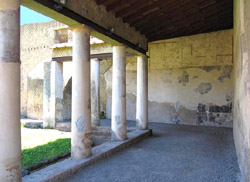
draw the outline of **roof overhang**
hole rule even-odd
[[[146,53],[148,49],[147,45],[149,41],[163,40],[178,37],[185,36],[233,28],[233,0],[68,0],[67,6],[62,6],[55,2],[57,0],[22,0],[23,5],[48,16],[69,26],[84,24],[93,28],[92,35],[112,45],[126,44],[128,48],[128,52],[135,53]]]
[[[54,19],[69,26],[75,26],[80,24],[84,24],[90,27],[94,30],[91,34],[93,36],[103,40],[108,43],[112,45],[118,45],[125,44],[128,48],[128,52],[139,54],[146,54],[148,41],[147,38],[134,28],[130,27],[127,23],[123,23],[123,22],[120,18],[116,18],[111,12],[106,11],[105,7],[97,5],[94,0],[70,0],[66,6],[62,6],[56,2],[52,0],[21,0],[22,5],[41,13]]]

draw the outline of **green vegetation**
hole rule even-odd
[[[25,126],[25,124],[23,123],[21,123],[21,128],[24,128]]]
[[[71,148],[71,139],[69,138],[61,138],[43,145],[34,147],[35,148],[23,149],[22,152],[22,168],[24,168],[24,169],[41,161],[49,159],[55,156],[61,155],[67,152],[70,152]]]
[[[38,124],[35,124],[34,127],[34,129],[42,129],[42,126]]]
[[[49,126],[51,125],[48,125],[42,129],[51,129],[53,128]]]
[[[100,119],[106,119],[106,116],[104,112],[101,112],[100,117]]]

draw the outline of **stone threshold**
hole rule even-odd
[[[72,175],[77,172],[94,163],[109,157],[115,153],[125,148],[146,138],[150,136],[152,136],[152,130],[135,130],[133,131],[128,133],[128,139],[124,141],[113,141],[107,142],[93,148],[92,151],[92,155],[91,157],[79,160],[73,160],[70,158],[67,159],[54,164],[47,167],[22,178],[22,182],[59,182],[71,175]]]

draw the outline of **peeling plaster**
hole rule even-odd
[[[190,82],[189,81],[189,75],[186,70],[184,71],[183,72],[183,73],[181,77],[182,78],[178,78],[179,81],[177,82],[182,83],[183,86],[186,86],[186,83]]]
[[[225,78],[226,78],[230,79],[232,74],[232,69],[234,69],[230,66],[226,66],[225,68],[224,66],[221,76],[217,79],[221,82],[223,82]]]
[[[195,92],[198,92],[202,95],[209,93],[212,89],[212,84],[210,83],[201,83],[195,90]]]
[[[0,60],[4,62],[20,62],[20,45],[16,42],[20,42],[19,23],[20,25],[19,14],[20,12],[16,10],[9,10],[7,11],[0,11],[0,24],[3,26],[0,26],[0,36],[1,40],[0,49]]]
[[[78,132],[83,132],[85,127],[85,123],[86,121],[84,117],[85,116],[82,116],[78,118],[75,124],[76,124],[76,127]]]

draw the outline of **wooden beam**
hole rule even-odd
[[[210,2],[206,4],[205,9],[200,9],[197,4],[193,5],[187,5],[179,7],[174,7],[177,8],[174,12],[179,12],[181,13],[177,13],[174,17],[171,8],[167,13],[160,15],[155,14],[155,15],[151,16],[152,20],[153,24],[151,24],[147,23],[151,20],[147,19],[144,19],[144,21],[139,22],[135,25],[136,29],[147,36],[152,32],[154,32],[159,31],[163,29],[167,29],[180,17],[184,19],[186,24],[190,24],[195,23],[195,22],[204,20],[204,18],[212,16],[220,16],[216,14],[218,13],[216,8],[220,9],[224,9],[224,11],[220,11],[219,13],[224,13],[229,10],[229,11],[232,10],[232,3],[226,3],[225,1],[221,1],[215,5],[214,2]],[[194,7],[198,8],[196,9],[196,11]],[[154,18],[155,20],[154,22],[153,20]]]
[[[178,6],[171,6],[171,8],[167,6],[163,8],[165,9],[161,9],[160,9],[158,13],[152,16],[150,16],[150,20],[138,22],[138,23],[134,25],[136,29],[141,31],[142,30],[150,28],[150,27],[155,27],[155,25],[160,26],[165,22],[168,21],[170,21],[173,17],[178,15],[180,10]],[[168,9],[167,11],[166,9],[167,7]],[[151,24],[148,23],[151,22]],[[153,26],[152,25],[153,23]]]
[[[106,0],[96,0],[96,4],[99,5],[103,4]]]
[[[92,35],[103,40],[108,43],[112,45],[118,45],[123,44],[127,46],[129,51],[133,53],[139,53],[146,54],[147,50],[147,38],[139,32],[134,29],[130,27],[119,19],[114,17],[113,13],[108,13],[105,8],[101,6],[97,6],[94,0],[85,0],[84,2],[81,0],[70,0],[66,7],[60,5],[56,2],[52,0],[22,0],[22,5],[39,12],[43,14],[61,22],[69,26],[73,26],[77,25],[84,24],[90,27],[94,30]]]
[[[132,5],[131,3],[129,7],[117,12],[115,15],[117,16],[115,17],[119,17],[123,18],[128,16],[136,12],[142,8],[146,6],[151,5],[153,2],[152,1],[138,0],[134,3]]]
[[[128,0],[126,1],[117,1],[108,6],[106,6],[107,11],[113,11],[111,12],[116,13],[118,11],[120,11],[125,8],[129,7],[132,2],[134,2],[134,0]]]
[[[232,17],[226,14],[223,18],[219,20],[214,17],[209,19],[209,20],[199,22],[195,24],[193,24],[189,27],[185,27],[180,30],[173,29],[172,31],[164,32],[166,33],[162,32],[159,34],[154,34],[148,35],[150,41],[154,41],[164,39],[176,38],[176,37],[192,35],[196,34],[203,33],[211,32],[221,30],[228,29],[232,28],[232,20],[231,22]]]
[[[156,2],[151,5],[152,6],[147,6],[141,9],[136,12],[134,13],[136,14],[132,14],[123,19],[124,21],[129,23],[129,24],[133,26],[135,24],[139,21],[142,21],[145,17],[146,16],[145,13],[146,12],[157,7],[160,9],[156,10],[158,11],[151,14],[153,15],[157,14],[161,12],[161,9],[165,8],[165,7],[170,5],[169,1],[156,1]],[[175,5],[177,4],[171,3]]]
[[[90,59],[101,59],[112,58],[113,54],[111,53],[105,53],[101,54],[94,54],[90,55]],[[67,56],[65,57],[56,57],[52,58],[52,61],[65,62],[72,61],[72,56]],[[136,54],[130,53],[126,53],[126,56],[129,57],[136,56]]]

